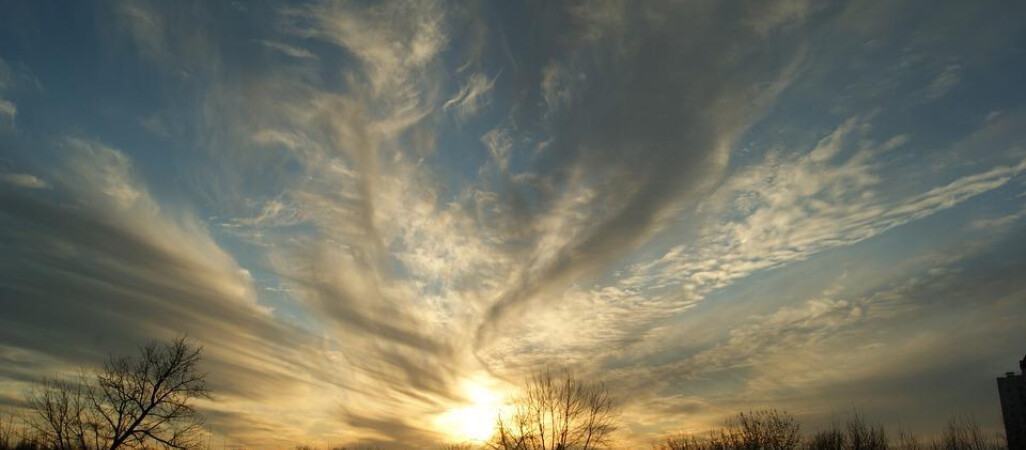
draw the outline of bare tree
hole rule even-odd
[[[723,427],[710,433],[708,439],[699,439],[690,434],[681,433],[663,438],[654,448],[661,450],[797,450],[801,445],[800,426],[794,418],[787,413],[774,410],[763,410],[742,413],[727,419]],[[821,450],[811,446],[810,449]]]
[[[738,414],[735,418],[727,419],[726,426],[713,436],[710,440],[710,447],[715,450],[793,450],[797,449],[801,441],[799,433],[800,427],[793,417],[787,413],[774,410],[764,410]]]
[[[707,441],[701,441],[693,435],[686,433],[680,433],[664,437],[658,444],[654,445],[654,450],[709,450],[709,445]]]
[[[899,426],[898,431],[897,450],[923,450],[924,446],[919,437],[907,431],[903,427]]]
[[[888,450],[889,444],[885,430],[879,426],[874,427],[867,424],[861,414],[854,412],[847,422],[846,428],[847,432],[844,447],[845,450]]]
[[[31,425],[52,448],[114,449],[125,447],[150,447],[154,445],[177,449],[198,446],[202,437],[202,422],[191,402],[198,398],[209,398],[204,375],[198,368],[202,349],[189,344],[183,336],[169,342],[152,342],[140,348],[137,357],[111,357],[92,378],[83,375],[80,383],[53,379],[45,381],[40,389],[29,395],[29,406],[33,413]]]
[[[856,411],[843,423],[836,421],[828,428],[818,432],[808,439],[805,446],[806,450],[886,450],[890,449],[887,435],[882,426],[872,426],[866,423],[862,415]],[[918,442],[912,442],[913,436],[903,434],[902,445],[919,445]],[[911,447],[907,450],[918,450],[918,447]]]
[[[590,383],[580,380],[567,370],[559,377],[554,376],[548,369],[534,374],[527,383],[521,396],[514,401],[514,411],[508,418],[498,417],[496,434],[490,443],[491,448],[506,450],[536,450],[593,449],[607,444],[611,434],[616,429],[615,422],[618,412],[606,387],[599,383]]]
[[[25,429],[19,429],[15,422],[15,416],[5,408],[0,410],[0,449],[6,450],[15,448],[16,447],[29,449],[30,445],[26,440],[24,433]]]
[[[808,438],[805,446],[806,450],[844,450],[844,446],[846,441],[845,434],[841,429],[840,426],[835,424],[833,427],[826,430],[822,430],[817,432]]]
[[[186,448],[197,445],[202,431],[202,422],[190,402],[196,398],[209,398],[204,374],[197,370],[202,348],[190,346],[183,337],[167,343],[152,342],[141,348],[139,357],[111,358],[97,377],[98,387],[91,397],[94,408],[109,427],[111,440],[110,450],[132,442],[143,445],[151,441],[173,448]]]
[[[83,448],[93,448],[89,445],[95,441],[95,436],[89,435],[88,393],[88,388],[77,382],[55,378],[46,378],[28,396],[27,402],[32,414],[26,422],[30,429],[42,439],[41,443],[50,448],[61,450]]]
[[[963,414],[951,418],[946,425],[940,440],[939,445],[934,445],[947,450],[990,450],[1002,447],[1002,445],[994,439],[989,438],[985,436],[977,420],[972,416]]]

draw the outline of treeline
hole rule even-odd
[[[668,436],[653,446],[657,450],[997,450],[1006,448],[1004,440],[1001,436],[985,434],[976,420],[969,416],[960,416],[950,419],[938,438],[926,441],[900,428],[895,436],[889,435],[883,426],[869,424],[859,413],[852,413],[846,420],[836,421],[827,428],[808,435],[803,435],[799,424],[789,413],[773,410],[764,410],[739,414],[727,420],[724,426],[702,438],[684,433]]]
[[[950,420],[938,438],[927,441],[903,430],[891,437],[882,426],[869,424],[862,415],[853,412],[847,419],[837,421],[825,429],[809,434],[803,433],[799,423],[786,411],[762,410],[740,413],[728,419],[719,429],[703,435],[676,434],[661,438],[650,447],[656,450],[996,450],[1005,448],[1004,437],[984,433],[978,423],[968,415]],[[532,375],[521,388],[521,396],[511,399],[512,414],[497,419],[495,436],[484,445],[453,446],[448,448],[503,450],[582,450],[623,447],[614,441],[613,434],[619,427],[620,410],[604,384],[582,380],[569,371],[558,373],[545,370]]]

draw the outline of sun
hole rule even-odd
[[[438,426],[452,439],[458,442],[485,442],[493,435],[497,416],[504,408],[502,401],[502,396],[482,383],[474,381],[464,382],[464,393],[469,402],[459,406],[448,409],[437,418]]]

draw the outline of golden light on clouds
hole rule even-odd
[[[491,437],[495,429],[496,420],[499,414],[504,414],[508,407],[504,401],[504,396],[493,387],[478,379],[463,382],[464,395],[468,402],[448,409],[437,417],[436,424],[440,429],[445,430],[449,438],[457,442],[468,442],[481,443]]]

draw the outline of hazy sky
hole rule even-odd
[[[488,416],[518,381],[537,367],[570,367],[586,378],[605,381],[624,407],[622,441],[640,446],[667,430],[704,430],[736,411],[769,407],[788,409],[811,429],[855,409],[878,421],[929,434],[958,412],[975,414],[988,430],[1000,430],[995,377],[1016,367],[1026,346],[1026,1],[713,1],[635,2],[626,0],[581,2],[2,2],[0,21],[0,404],[16,406],[30,383],[46,375],[98,365],[108,352],[127,352],[148,339],[186,333],[203,346],[215,400],[201,405],[216,440],[263,447],[356,442],[420,446],[472,437],[466,421]]]

